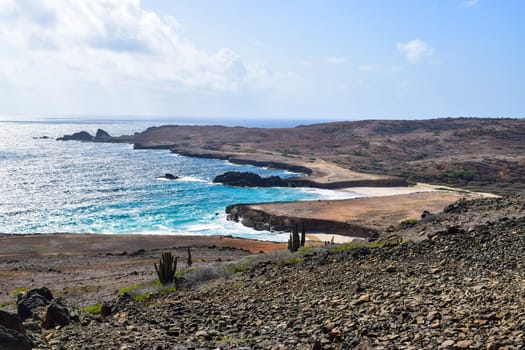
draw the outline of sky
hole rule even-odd
[[[0,116],[172,117],[248,119],[267,118],[346,120],[369,119],[403,119],[445,117],[525,117],[525,1],[513,0],[170,0],[0,0]]]

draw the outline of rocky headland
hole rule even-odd
[[[75,139],[85,141],[132,143],[136,149],[168,149],[180,155],[228,160],[233,163],[279,168],[301,173],[306,176],[285,179],[262,179],[252,174],[222,174],[215,180],[229,185],[244,186],[275,186],[310,187],[328,189],[343,189],[353,187],[382,187],[405,186],[410,182],[425,181],[436,184],[460,186],[470,189],[503,194],[525,189],[525,183],[522,175],[525,171],[525,159],[523,154],[525,135],[525,121],[521,119],[446,118],[445,119],[402,121],[374,121],[342,122],[299,126],[294,128],[276,129],[212,126],[182,126],[172,125],[150,128],[134,135],[113,137],[101,129],[95,136],[84,133],[64,137],[63,140]],[[243,222],[253,227],[290,227],[270,211],[264,215],[282,221],[274,225],[270,222],[260,223],[259,213],[252,219],[247,218],[249,211],[243,206]],[[340,224],[341,218],[330,223],[331,227],[316,218],[309,223],[317,229],[328,226],[329,232],[340,231],[356,227],[353,223]],[[333,201],[333,211],[337,211],[340,203]],[[310,219],[306,213],[299,216],[305,220]],[[297,219],[290,214],[288,221]]]
[[[523,253],[525,249],[525,195],[457,201],[442,212],[429,215],[406,226],[401,225],[383,231],[380,237],[386,237],[395,231],[396,240],[303,249],[296,253],[281,252],[243,258],[230,266],[227,273],[206,279],[221,265],[201,267],[184,275],[177,291],[151,293],[145,298],[139,298],[127,292],[106,302],[99,313],[78,312],[68,311],[71,317],[68,324],[56,324],[48,329],[43,321],[29,317],[21,324],[12,313],[0,320],[0,330],[30,341],[39,349],[231,349],[521,349],[525,346],[522,309],[525,268]],[[419,242],[409,240],[413,232],[431,226],[437,228]],[[69,306],[56,300],[60,310],[69,310]]]
[[[390,226],[418,220],[424,212],[433,213],[441,212],[448,205],[460,199],[468,200],[482,197],[478,193],[461,193],[450,191],[434,191],[432,192],[416,192],[408,194],[335,200],[321,200],[279,203],[234,204],[226,208],[227,219],[241,223],[246,226],[259,230],[280,231],[290,231],[295,224],[305,225],[308,233],[333,234],[367,239],[376,238],[384,230]]]
[[[293,128],[256,128],[213,126],[181,126],[171,125],[149,128],[143,132],[132,135],[106,138],[106,142],[119,142],[132,143],[137,148],[156,148],[169,149],[182,155],[224,159],[237,163],[280,168],[309,175],[308,179],[316,183],[325,185],[337,182],[349,182],[344,187],[351,187],[350,182],[367,180],[369,184],[359,186],[371,186],[374,181],[399,180],[413,182],[423,182],[465,188],[474,191],[490,192],[502,194],[525,190],[525,181],[522,175],[525,171],[524,141],[525,137],[525,119],[491,118],[443,118],[426,120],[372,120],[304,125]]]

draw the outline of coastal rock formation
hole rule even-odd
[[[213,181],[215,183],[221,183],[225,185],[231,186],[242,187],[287,187],[288,185],[286,181],[282,179],[278,176],[272,176],[265,178],[263,178],[257,174],[249,172],[235,172],[231,171],[225,173],[221,175],[216,176]]]
[[[311,185],[327,186],[321,188],[337,188],[352,186],[385,186],[389,179],[400,182],[407,178],[410,182],[438,183],[477,191],[481,190],[509,194],[525,190],[525,158],[523,151],[525,136],[525,119],[463,118],[443,118],[428,120],[373,120],[302,125],[294,128],[257,128],[206,126],[183,126],[169,125],[151,128],[133,135],[114,137],[107,142],[133,143],[135,148],[160,149],[170,149],[174,152],[183,155],[227,160],[233,163],[273,167],[311,175],[310,180],[325,178],[322,182]],[[334,178],[333,168],[326,169],[327,164],[335,165],[342,169],[355,171],[354,175],[346,174]],[[322,166],[315,166],[317,161],[323,161]]]
[[[65,135],[62,137],[57,138],[57,141],[77,141],[90,142],[94,140],[94,137],[89,133],[85,131],[79,131],[81,132],[74,133],[70,135]]]
[[[176,176],[170,173],[167,173],[160,177],[161,178],[162,178],[170,180],[176,180],[180,178],[179,176]]]
[[[289,231],[295,223],[304,223],[309,233],[325,233],[366,238],[374,237],[381,231],[392,225],[396,225],[404,221],[416,221],[424,210],[436,212],[440,211],[446,206],[462,198],[476,199],[480,197],[474,194],[470,195],[461,193],[421,192],[402,195],[394,195],[382,197],[367,197],[337,200],[317,200],[309,201],[239,204],[231,205],[226,208],[227,218],[258,230],[281,231]],[[426,217],[428,221],[431,216]]]
[[[226,207],[227,219],[229,220],[242,223],[245,226],[253,228],[257,230],[278,231],[289,231],[293,228],[295,224],[304,224],[308,233],[319,232],[333,234],[346,235],[355,237],[368,238],[376,237],[380,232],[376,229],[344,222],[340,222],[332,220],[325,220],[318,218],[313,218],[297,217],[285,215],[273,215],[264,210],[255,209],[249,204],[237,204]]]
[[[88,131],[82,131],[69,135],[65,135],[56,139],[58,141],[71,141],[94,142],[112,142],[114,138],[108,133],[102,129],[98,129],[95,136],[91,135]]]
[[[94,141],[102,142],[109,141],[112,139],[111,135],[102,129],[98,129],[95,136]]]

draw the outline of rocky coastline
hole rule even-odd
[[[411,222],[419,219],[427,213],[435,213],[440,212],[449,205],[460,199],[471,200],[482,197],[478,194],[437,191],[432,192],[417,192],[406,194],[375,197],[367,197],[339,200],[319,200],[294,202],[254,203],[236,204],[228,206],[226,210],[228,220],[239,222],[256,230],[281,231],[290,231],[295,224],[305,225],[307,232],[312,234],[319,233],[366,239],[375,239],[384,230],[391,226],[396,226],[404,222]]]
[[[369,186],[374,187],[385,187],[408,186],[407,181],[403,178],[387,176],[356,173],[340,167],[336,165],[318,160],[306,160],[291,156],[277,156],[273,154],[253,154],[245,155],[213,149],[189,150],[170,140],[166,136],[158,138],[144,138],[146,133],[165,129],[161,127],[148,129],[144,132],[129,136],[112,137],[106,131],[98,129],[95,137],[84,131],[56,139],[62,141],[100,142],[121,143],[132,143],[135,149],[166,149],[183,156],[226,160],[234,164],[239,164],[280,169],[303,174],[306,176],[282,179],[278,177],[262,178],[256,174],[232,172],[219,175],[213,181],[227,185],[249,187],[303,187],[335,190],[344,188]],[[229,219],[258,230],[283,231],[289,231],[294,222],[305,222],[309,228],[309,232],[317,232],[337,234],[344,234],[364,238],[374,237],[377,233],[377,229],[365,227],[361,225],[333,220],[317,218],[307,218],[291,215],[275,215],[259,210],[252,210],[242,204],[234,204],[225,209]],[[174,125],[172,129],[179,130]]]
[[[307,218],[298,216],[282,215],[275,215],[265,210],[254,208],[257,204],[235,204],[227,207],[226,210],[228,220],[242,223],[245,226],[250,227],[256,230],[277,231],[289,231],[297,224],[304,225],[307,229],[308,233],[324,233],[355,237],[367,239],[373,238],[379,236],[379,230],[374,228],[362,226],[356,224],[332,220],[326,220],[319,218]]]
[[[297,350],[452,349],[518,350],[525,347],[522,311],[525,239],[525,195],[458,201],[442,212],[418,220],[411,228],[400,228],[396,233],[400,239],[376,244],[340,245],[305,249],[296,253],[285,252],[243,258],[235,263],[228,274],[204,280],[201,268],[185,275],[186,282],[176,290],[154,293],[140,299],[131,294],[124,293],[108,301],[94,314],[82,311],[56,300],[57,309],[69,316],[69,323],[55,323],[48,329],[43,319],[48,319],[49,306],[45,306],[40,320],[30,316],[22,322],[17,314],[0,312],[0,333],[18,341],[16,349],[29,349],[28,343],[38,349],[256,349]],[[420,243],[403,239],[411,236],[412,229],[420,229],[434,225],[437,230]],[[39,288],[46,296],[56,291]]]

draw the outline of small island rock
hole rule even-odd
[[[89,133],[85,131],[80,131],[82,132],[78,132],[71,135],[65,135],[62,137],[57,138],[57,141],[80,141],[89,142],[94,140],[94,137]]]
[[[278,176],[272,176],[265,178],[263,178],[257,174],[249,172],[227,172],[223,174],[216,176],[213,181],[215,183],[221,183],[225,185],[231,186],[242,187],[288,187],[288,183],[284,180]]]
[[[175,180],[179,179],[179,176],[176,176],[170,173],[167,173],[161,177],[169,180]]]

